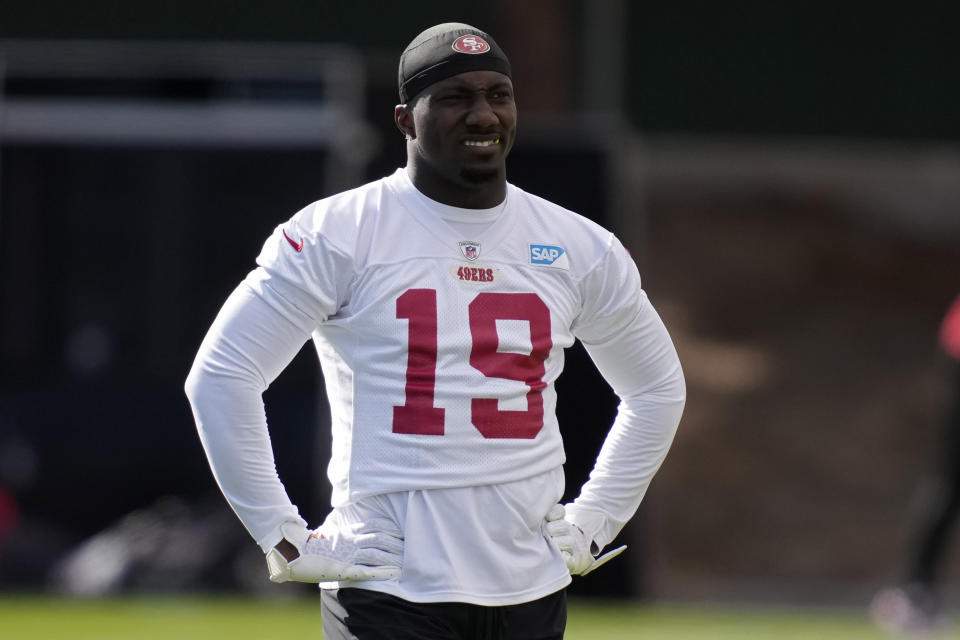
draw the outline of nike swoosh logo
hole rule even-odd
[[[284,236],[288,242],[298,253],[302,251],[304,243],[302,237],[299,243],[295,242],[287,235],[285,230],[281,230]]]

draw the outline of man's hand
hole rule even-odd
[[[574,523],[565,519],[565,510],[563,505],[557,504],[550,509],[545,517],[544,529],[549,540],[555,544],[562,554],[571,575],[585,575],[601,566],[621,553],[626,549],[625,545],[611,551],[598,558],[594,555],[600,551],[591,549],[592,543],[581,529]]]
[[[331,581],[382,580],[399,577],[403,550],[403,536],[389,520],[372,520],[345,531],[320,529],[310,532],[292,523],[285,523],[281,528],[288,545],[282,542],[268,552],[266,558],[271,580],[275,582],[293,581],[315,583]]]

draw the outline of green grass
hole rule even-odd
[[[194,597],[97,599],[85,600],[16,596],[0,598],[0,640],[206,640],[222,638],[229,640],[264,640],[280,638],[320,638],[320,613],[317,599],[263,600]],[[618,604],[576,600],[571,602],[566,640],[633,640],[666,638],[672,640],[878,640],[886,637],[873,629],[862,611],[757,610],[668,605]],[[934,638],[959,637],[955,626]]]

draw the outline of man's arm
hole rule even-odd
[[[564,556],[571,574],[587,574],[622,552],[626,547],[620,547],[598,558],[601,549],[612,540],[636,511],[653,477],[665,458],[679,423],[685,401],[685,385],[681,367],[670,337],[644,293],[634,318],[605,341],[583,344],[603,376],[620,398],[617,417],[606,438],[594,468],[575,502],[565,506],[556,504],[545,517],[544,530]]]
[[[636,511],[652,479],[666,456],[679,423],[685,401],[685,383],[678,356],[667,331],[642,288],[639,272],[629,253],[614,236],[610,234],[606,252],[593,267],[587,269],[580,283],[582,309],[573,325],[574,333],[581,341],[602,375],[620,399],[617,417],[608,434],[589,479],[574,502],[566,506],[564,516],[556,509],[545,518],[545,529],[563,551],[572,573],[584,573],[597,565],[593,557],[612,540]]]
[[[263,391],[289,363],[309,337],[314,321],[273,289],[268,278],[259,277],[242,284],[228,298],[202,344],[185,386],[195,417],[200,437],[215,477],[229,504],[266,553],[271,580],[279,582],[290,580],[310,582],[393,578],[399,575],[403,536],[390,522],[372,522],[352,531],[324,530],[310,532],[277,476],[262,397]]]
[[[289,498],[277,474],[261,394],[296,355],[309,337],[309,319],[292,308],[292,315],[281,313],[244,282],[228,298],[202,343],[186,382],[185,389],[193,411],[199,435],[215,478],[228,502],[255,540],[267,551],[282,540],[281,523],[295,523],[303,528],[303,539],[307,536],[306,524]]]
[[[653,477],[666,457],[679,423],[685,403],[686,391],[681,365],[670,337],[659,316],[644,295],[640,310],[631,322],[615,335],[600,343],[584,343],[585,348],[605,379],[620,399],[617,416],[605,440],[594,468],[576,500],[566,508],[566,518],[577,524],[600,550],[612,540],[636,511]]]

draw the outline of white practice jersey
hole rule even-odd
[[[634,511],[669,446],[683,405],[683,381],[671,342],[643,292],[634,262],[613,234],[585,218],[508,184],[506,201],[492,210],[461,210],[434,202],[416,190],[402,168],[392,176],[314,203],[277,228],[257,258],[258,266],[231,297],[201,348],[195,368],[218,372],[246,366],[255,372],[250,383],[265,388],[311,334],[321,361],[332,418],[332,455],[328,469],[335,509],[328,522],[386,516],[394,519],[406,535],[403,575],[398,580],[360,584],[418,601],[456,600],[490,604],[521,602],[545,595],[569,582],[563,561],[538,530],[544,514],[563,492],[564,451],[556,415],[555,381],[563,369],[564,351],[579,337],[619,396],[639,400],[619,416],[592,478],[573,509],[600,547],[609,542]],[[191,398],[201,435],[217,479],[241,519],[266,549],[277,542],[279,522],[299,518],[276,478],[236,478],[251,447],[236,445],[194,389]],[[267,465],[252,462],[244,474],[270,474],[273,462],[266,439]],[[263,449],[266,430],[258,425],[251,441]],[[272,338],[256,335],[267,324]],[[245,310],[256,298],[259,311]]]
[[[467,237],[453,228],[440,214],[438,205],[417,192],[401,169],[390,178],[314,203],[277,228],[257,260],[260,267],[246,281],[255,288],[271,287],[317,321],[314,333],[332,412],[333,452],[329,472],[336,507],[369,495],[407,490],[470,486],[512,481],[545,472],[562,464],[565,458],[555,411],[554,382],[563,369],[564,349],[573,345],[575,334],[596,342],[616,332],[636,316],[643,297],[635,265],[611,234],[588,220],[511,186],[495,220]]]

